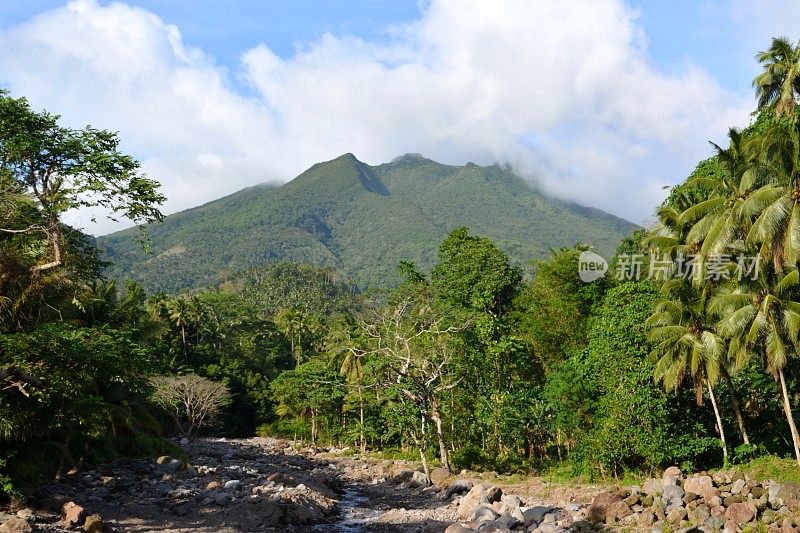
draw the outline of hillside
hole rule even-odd
[[[483,167],[470,163],[463,166],[444,165],[411,153],[384,164],[370,167],[349,153],[332,160],[316,164],[291,181],[279,187],[259,186],[247,188],[221,199],[167,217],[163,223],[151,227],[152,253],[146,255],[135,241],[136,232],[133,228],[97,239],[113,266],[108,275],[136,279],[149,291],[174,291],[216,283],[222,276],[260,263],[281,260],[332,266],[360,286],[390,285],[396,281],[396,265],[401,259],[411,259],[427,270],[434,262],[439,243],[454,228],[466,225],[473,234],[490,237],[517,265],[525,267],[531,259],[545,257],[549,249],[583,242],[592,244],[601,254],[610,254],[635,225],[599,210],[572,205],[541,195],[509,169],[496,165]]]

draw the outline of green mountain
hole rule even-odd
[[[600,254],[611,254],[636,225],[599,210],[568,204],[539,193],[508,168],[500,166],[444,165],[411,153],[379,166],[368,166],[349,153],[330,161],[316,164],[283,186],[253,186],[210,203],[168,216],[163,223],[150,227],[152,254],[145,254],[136,240],[135,228],[97,238],[113,266],[108,274],[115,278],[134,278],[150,291],[176,291],[214,284],[225,276],[253,265],[280,260],[332,267],[362,287],[388,285],[397,281],[396,266],[401,259],[413,260],[425,270],[434,265],[439,244],[452,229],[467,225],[471,233],[491,238],[519,266],[528,267],[531,259],[545,257],[550,249],[580,242],[592,244]]]

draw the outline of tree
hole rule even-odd
[[[183,435],[188,437],[200,429],[211,426],[216,422],[222,406],[230,400],[230,394],[226,386],[195,374],[188,374],[175,376],[154,376],[151,381],[155,389],[153,395],[154,400],[169,412]]]
[[[25,98],[13,99],[5,90],[0,93],[0,205],[15,203],[13,199],[23,193],[30,201],[19,208],[27,210],[27,216],[20,217],[18,211],[2,215],[0,233],[34,236],[43,240],[47,247],[29,268],[31,274],[39,274],[63,265],[67,230],[60,220],[63,214],[78,207],[101,207],[109,210],[111,218],[120,213],[140,226],[163,218],[157,207],[166,199],[158,192],[159,184],[140,173],[138,162],[118,150],[119,140],[116,133],[87,127],[79,130],[58,126],[58,115],[33,111]]]
[[[771,272],[764,273],[752,283],[741,283],[714,297],[710,305],[711,311],[719,317],[718,331],[724,337],[730,339],[729,352],[741,369],[753,355],[761,355],[764,366],[780,384],[784,410],[791,434],[796,458],[800,466],[800,439],[793,417],[784,372],[790,356],[797,353],[800,327],[800,304],[795,301],[800,274],[796,268],[784,276]]]
[[[653,376],[669,390],[677,390],[687,376],[694,381],[697,406],[702,405],[704,384],[707,388],[714,412],[722,446],[724,462],[729,461],[724,428],[712,387],[720,376],[726,351],[724,342],[714,331],[706,312],[708,297],[708,287],[696,289],[684,279],[672,279],[663,283],[662,290],[668,297],[657,302],[647,324],[651,328],[648,339],[654,344],[651,354],[654,364]]]
[[[443,326],[443,320],[434,313],[429,302],[405,299],[380,311],[362,325],[371,342],[371,352],[386,361],[392,372],[386,386],[396,385],[400,392],[412,402],[416,409],[420,420],[429,419],[435,424],[440,460],[445,468],[450,468],[449,452],[443,426],[441,398],[442,393],[454,389],[459,382],[452,379],[450,369],[454,362],[455,340],[453,336],[460,328]],[[412,431],[424,465],[427,471],[427,464],[421,439]]]
[[[752,84],[756,91],[759,111],[769,106],[773,106],[777,117],[786,115],[795,120],[796,99],[800,91],[800,42],[793,45],[787,37],[778,37],[772,39],[771,45],[768,49],[757,54],[756,58],[763,67],[763,71],[755,77]]]
[[[275,322],[283,333],[289,338],[291,346],[291,351],[295,367],[299,366],[302,361],[303,356],[302,345],[302,336],[309,333],[313,327],[312,320],[309,314],[302,310],[297,308],[285,308],[278,311],[275,317]]]

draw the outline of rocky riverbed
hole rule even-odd
[[[713,531],[766,530],[795,531],[800,504],[800,487],[757,482],[735,473],[685,477],[676,469],[668,469],[662,479],[653,479],[635,487],[551,485],[536,477],[517,481],[492,474],[462,473],[456,477],[443,469],[434,469],[428,477],[412,462],[345,457],[341,450],[313,448],[296,449],[286,442],[268,438],[244,439],[203,439],[179,441],[186,457],[121,461],[74,473],[40,486],[25,508],[0,511],[0,533],[39,531],[222,532],[259,531],[366,533],[373,532],[445,532],[450,533],[520,531],[539,533],[612,530],[667,531]]]
[[[349,458],[334,450],[314,448],[295,449],[286,442],[268,438],[243,439],[199,439],[180,442],[187,459],[162,457],[157,460],[124,460],[67,475],[61,479],[41,485],[24,509],[8,509],[0,514],[0,531],[103,531],[232,532],[237,531],[370,532],[464,531],[482,525],[482,531],[513,529],[551,531],[565,530],[583,515],[595,489],[590,489],[581,502],[556,501],[565,494],[554,493],[550,501],[533,498],[530,485],[500,487],[495,479],[465,476],[460,479],[439,468],[426,477],[413,462]]]

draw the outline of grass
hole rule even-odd
[[[784,458],[772,455],[766,455],[752,460],[746,463],[734,466],[734,469],[750,475],[754,479],[761,481],[771,479],[781,483],[793,482],[800,483],[800,469],[795,460],[788,458]]]

